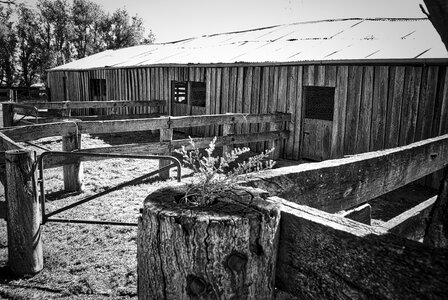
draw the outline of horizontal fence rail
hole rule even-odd
[[[310,206],[328,212],[336,212],[354,207],[444,168],[448,163],[448,134],[441,136],[413,143],[409,145],[385,150],[360,154],[340,159],[323,161],[318,163],[306,164],[264,171],[258,175],[259,179],[253,179],[244,185],[265,189],[280,197],[293,202]]]
[[[11,105],[18,113],[20,108],[25,109],[30,113],[40,109],[54,109],[58,110],[71,109],[101,108],[112,108],[137,107],[141,106],[154,107],[165,106],[167,101],[161,100],[135,101],[127,101],[113,100],[111,101],[72,101],[50,102],[33,102],[29,104],[19,103],[5,102],[1,104],[6,105]]]
[[[124,120],[86,121],[59,122],[1,129],[0,131],[15,141],[19,142],[35,140],[40,138],[70,134],[76,131],[82,134],[92,134],[139,131],[143,131],[163,129],[172,129],[188,127],[196,127],[208,125],[225,124],[267,123],[290,121],[292,115],[284,113],[255,115],[247,114],[235,114],[230,114],[194,116],[176,117],[165,117]]]

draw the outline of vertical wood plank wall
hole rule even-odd
[[[130,68],[122,69],[104,69],[81,71],[54,71],[49,73],[48,82],[52,96],[52,101],[63,101],[63,77],[66,76],[68,100],[89,101],[89,79],[106,79],[106,100],[167,100],[170,106],[172,80],[206,82],[206,113],[214,114],[227,112],[258,113],[288,112],[292,114],[292,120],[285,128],[291,131],[290,139],[281,144],[280,155],[288,159],[300,159],[302,112],[303,101],[302,96],[303,86],[309,85],[335,87],[335,105],[334,112],[331,156],[335,158],[347,155],[399,146],[442,134],[448,133],[448,83],[447,66],[427,65],[386,66],[380,65],[294,65],[288,66],[165,67]],[[267,123],[259,126],[239,126],[235,131],[247,133],[267,128]],[[148,108],[133,108],[134,111],[122,111],[119,113],[148,113]],[[208,131],[211,136],[223,129],[216,126]],[[260,152],[264,147],[265,143],[251,144]],[[168,113],[168,106],[160,113]]]

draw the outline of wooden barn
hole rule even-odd
[[[194,115],[228,113],[260,113],[287,112],[292,114],[292,121],[285,125],[290,131],[289,139],[281,145],[280,154],[283,158],[297,160],[302,159],[321,160],[404,145],[448,132],[448,54],[440,38],[428,19],[352,19],[306,22],[198,37],[169,43],[137,46],[118,50],[110,50],[48,70],[48,84],[52,101],[126,100],[167,100],[164,113],[174,115]],[[256,126],[243,126],[237,130],[256,132]],[[149,108],[140,108],[132,113],[147,113]],[[206,134],[215,134],[213,129]],[[258,150],[264,145],[258,144]]]

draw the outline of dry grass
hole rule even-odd
[[[44,252],[44,270],[33,277],[20,279],[12,277],[7,268],[7,243],[6,222],[0,221],[0,297],[14,299],[136,299],[136,237],[137,227],[52,223],[45,224],[42,229]],[[47,211],[51,211],[120,183],[150,172],[158,168],[158,162],[151,160],[115,159],[84,163],[84,172],[85,192],[77,195],[68,195],[63,193],[62,168],[47,170],[45,175],[47,198]],[[172,181],[158,182],[153,179],[141,184],[127,187],[62,213],[58,218],[77,219],[93,219],[136,223],[144,199],[151,191],[163,185],[168,185]],[[130,136],[124,138],[119,136],[114,139],[106,139],[90,137],[83,137],[83,147],[88,148],[105,146],[116,143],[126,143]],[[37,143],[53,150],[60,150],[60,139],[42,139]],[[188,174],[189,170],[183,170],[183,174]],[[138,136],[132,140],[138,140]]]

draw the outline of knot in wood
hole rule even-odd
[[[205,293],[207,289],[207,284],[205,280],[201,278],[194,275],[188,275],[187,278],[187,290],[188,294],[195,296],[199,296]]]
[[[238,273],[244,270],[246,266],[248,260],[246,255],[242,253],[237,252],[230,255],[229,256],[227,260],[227,264],[228,268],[234,272]]]

